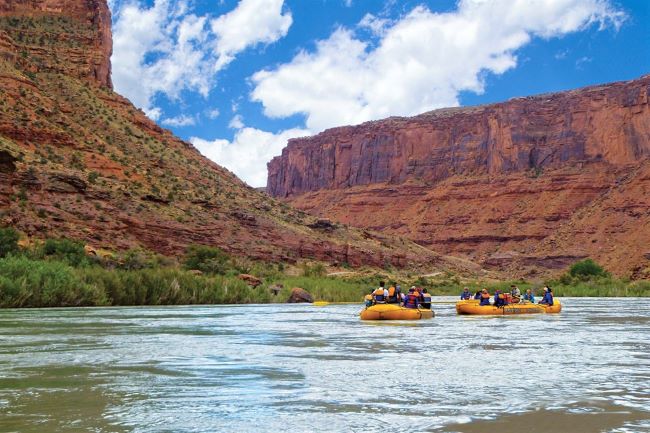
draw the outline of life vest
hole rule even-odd
[[[419,297],[419,296],[414,293],[410,293],[408,294],[407,294],[404,302],[404,306],[407,308],[417,308]]]
[[[486,306],[484,305],[490,305],[490,297],[489,293],[481,293],[480,305]]]
[[[470,299],[472,295],[471,294],[468,290],[468,292],[463,291],[461,294],[461,299],[466,300]]]
[[[399,302],[399,299],[397,297],[397,291],[395,287],[393,286],[391,286],[388,290],[388,297],[387,302],[391,303],[395,303]]]
[[[373,298],[374,298],[376,302],[383,302],[385,301],[384,290],[383,288],[377,288],[373,293]]]

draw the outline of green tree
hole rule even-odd
[[[183,264],[186,269],[191,270],[199,270],[202,272],[212,274],[225,274],[228,268],[229,256],[219,248],[202,245],[190,245],[187,249]]]
[[[597,264],[596,262],[589,258],[578,262],[577,262],[572,265],[569,270],[570,275],[575,278],[588,279],[592,277],[603,277],[608,275],[604,268]]]
[[[11,253],[18,251],[18,244],[19,236],[16,230],[12,228],[8,227],[9,228],[0,228],[0,257],[4,257]]]

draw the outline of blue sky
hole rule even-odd
[[[253,187],[266,184],[266,162],[280,153],[289,138],[314,134],[331,127],[377,119],[393,115],[413,115],[440,107],[491,103],[519,96],[570,89],[587,85],[636,78],[650,71],[650,0],[436,0],[420,1],[376,0],[108,0],[113,14],[114,49],[113,78],[116,90],[130,99],[149,116],[185,139],[192,141],[202,153],[234,172]]]

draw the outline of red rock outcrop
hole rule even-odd
[[[158,126],[127,100],[113,92],[110,85],[110,15],[105,0],[0,0],[0,226],[11,225],[29,238],[68,237],[80,240],[100,251],[111,251],[141,248],[170,256],[181,254],[190,243],[217,246],[234,255],[274,262],[294,262],[305,259],[357,266],[425,266],[429,269],[458,269],[457,265],[415,244],[393,237],[326,223],[295,209],[245,185],[230,172],[205,158],[191,145]]]
[[[650,269],[650,262],[642,255],[650,241],[650,184],[648,180],[650,149],[650,75],[636,80],[586,88],[568,92],[518,99],[487,106],[439,110],[411,118],[394,118],[326,131],[314,137],[291,140],[283,153],[269,164],[268,192],[276,197],[283,197],[301,209],[348,224],[404,236],[438,252],[466,257],[515,274],[556,271],[585,256],[594,257],[619,274],[639,276]]]
[[[29,58],[31,72],[57,72],[92,80],[112,89],[110,58],[112,54],[111,13],[105,0],[0,0],[0,17],[12,18],[4,30],[21,45],[21,57]],[[0,51],[7,43],[0,34]],[[43,20],[43,17],[51,18]]]

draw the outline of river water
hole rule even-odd
[[[416,322],[360,322],[357,305],[312,306],[308,305],[212,306],[124,308],[0,310],[0,432],[423,432],[650,432],[650,299],[563,299],[564,311],[558,315],[533,315],[513,317],[480,317],[456,316],[452,298],[436,298],[434,319]]]

